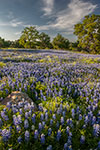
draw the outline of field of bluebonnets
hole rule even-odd
[[[34,112],[33,103],[29,104],[23,100],[23,103],[19,103],[18,105],[13,105],[9,102],[6,107],[0,105],[0,150],[28,150],[26,149],[35,150],[88,150],[96,150],[100,149],[100,55],[94,55],[80,54],[76,53],[55,51],[35,53],[22,51],[23,52],[15,51],[0,51],[0,101],[2,101],[13,91],[21,91],[27,93],[30,98],[37,104],[38,111]]]

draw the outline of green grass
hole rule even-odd
[[[0,62],[0,68],[4,68],[2,67],[6,66],[6,64],[2,62]]]

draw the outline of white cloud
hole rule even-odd
[[[0,21],[0,26],[8,26],[13,27],[24,26],[24,22],[20,21],[17,19],[13,19],[7,22],[4,22]]]
[[[93,12],[97,7],[97,5],[95,5],[90,2],[85,2],[81,0],[71,0],[69,4],[65,7],[67,8],[55,14],[55,21],[48,24],[40,27],[41,31],[43,28],[43,30],[56,29],[59,31],[63,31],[62,32],[65,30],[68,31],[68,35],[69,34],[73,33],[73,29],[74,25],[81,21],[84,17],[85,16]]]
[[[44,16],[46,16],[51,15],[54,7],[54,0],[42,0],[44,4],[44,7],[42,9],[44,12]]]
[[[54,0],[42,0],[44,5],[45,6],[41,9],[44,11],[44,16],[46,16],[50,19],[47,23],[47,24],[41,26],[37,25],[32,25],[34,24],[29,25],[24,22],[20,21],[20,19],[14,17],[12,12],[9,12],[8,15],[9,21],[3,22],[4,21],[0,20],[0,26],[7,26],[15,28],[18,27],[25,27],[36,26],[37,30],[42,31],[50,30],[57,31],[63,34],[64,35],[72,35],[73,33],[73,29],[74,25],[81,21],[84,17],[85,16],[94,12],[94,11],[97,7],[97,5],[93,4],[90,2],[86,2],[82,0],[72,0],[66,5],[66,9],[63,10],[59,12],[55,11],[54,6]],[[18,32],[13,35],[15,35],[19,37],[20,33]],[[53,20],[55,21],[52,21]]]
[[[19,19],[14,19],[10,21],[9,25],[13,27],[22,26],[25,24],[23,22],[18,20]]]
[[[94,10],[97,6],[98,5],[93,5],[92,3],[88,2],[84,2],[80,0],[72,0],[68,5],[68,7],[64,10],[58,13],[57,16],[55,23],[53,24],[54,26],[55,27],[59,29],[64,29],[68,28],[66,29],[71,29],[74,25],[75,24],[79,22],[83,19],[83,17],[93,12]]]
[[[22,32],[15,32],[15,35],[19,35],[20,37],[21,33]]]

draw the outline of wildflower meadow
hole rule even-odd
[[[2,50],[4,51],[0,51],[0,100],[1,102],[10,94],[14,91],[20,91],[25,93],[34,101],[29,103],[23,99],[17,104],[13,104],[9,102],[5,105],[0,105],[0,150],[66,150],[100,150],[100,55],[94,55],[77,53],[60,51],[46,50],[35,53],[31,51],[21,51],[21,52],[13,50],[14,51],[6,51]],[[34,107],[33,102],[35,103],[37,107],[37,111],[34,111]]]

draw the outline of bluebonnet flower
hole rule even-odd
[[[62,113],[62,110],[59,108],[58,107],[57,113],[58,115]]]
[[[67,138],[71,139],[72,137],[72,132],[69,132],[69,137]]]
[[[8,141],[11,136],[11,134],[10,130],[5,129],[1,131],[3,132],[1,133],[2,135],[3,141],[6,142]]]
[[[9,130],[11,133],[12,128],[13,130],[12,126],[9,126]]]
[[[52,114],[52,110],[50,110],[50,114]]]
[[[61,117],[61,123],[63,126],[64,122],[64,117]]]
[[[41,143],[44,144],[45,142],[45,135],[43,134],[41,134]]]
[[[97,121],[100,125],[100,116],[97,117]]]
[[[23,113],[23,110],[21,109],[19,109],[20,115],[24,114]]]
[[[99,110],[97,115],[100,116],[100,112]]]
[[[20,145],[22,141],[22,137],[20,135],[17,140]]]
[[[63,108],[63,105],[61,103],[60,105],[60,109],[62,112]]]
[[[53,114],[53,119],[56,120],[56,116],[57,115]]]
[[[43,107],[40,105],[38,105],[38,109],[41,111],[43,111]]]
[[[52,145],[49,145],[46,150],[52,150]]]
[[[42,128],[46,127],[45,126],[45,121],[42,121]]]
[[[28,141],[29,141],[29,137],[30,137],[29,131],[25,131],[25,140]]]
[[[79,110],[79,106],[77,106],[76,111],[77,115],[78,114],[80,109]]]
[[[75,112],[74,108],[71,110],[72,114],[73,119],[75,115]]]
[[[28,112],[29,116],[33,115],[32,114],[32,110],[31,110]]]
[[[92,120],[92,124],[93,126],[96,122],[96,118],[97,117],[93,116]]]
[[[62,131],[58,130],[56,139],[58,140],[56,141],[59,141],[61,137],[61,132]]]
[[[65,117],[66,112],[64,110],[63,113],[62,112],[64,119]]]
[[[40,91],[41,97],[43,97],[43,93],[41,89]]]
[[[50,127],[48,130],[48,136],[50,136],[52,132],[52,129]]]
[[[39,123],[38,127],[39,125],[39,131],[43,130],[42,129],[42,123]]]
[[[35,130],[35,126],[33,124],[31,127],[32,130]]]
[[[0,128],[3,124],[3,123],[0,117]]]
[[[34,134],[34,138],[37,139],[39,134],[38,131],[39,130],[35,130]]]
[[[71,136],[68,136],[68,140],[67,141],[69,147],[72,143],[71,138]]]
[[[98,136],[100,132],[100,125],[98,124],[94,124],[93,127],[93,132],[94,136]]]
[[[17,113],[18,111],[18,109],[17,108],[12,106],[12,109],[13,113]]]
[[[21,115],[19,115],[18,114],[17,119],[20,125],[22,122]]]
[[[28,107],[25,103],[24,107],[24,111],[27,111],[28,109]]]
[[[67,120],[67,125],[73,127],[73,125],[72,118],[68,119]]]
[[[27,112],[25,112],[25,118],[28,119],[29,117],[29,113]]]
[[[54,124],[53,123],[53,120],[51,118],[50,120],[50,125]]]
[[[43,96],[43,100],[46,101],[46,96]]]
[[[85,116],[85,120],[84,121],[86,125],[89,121],[89,120],[88,116]]]
[[[1,111],[1,116],[5,121],[9,120],[8,116],[6,115],[4,111]]]
[[[80,142],[82,144],[84,144],[85,140],[85,136],[81,135]]]
[[[13,123],[15,126],[19,125],[18,119],[17,119],[16,115],[13,115]]]
[[[23,102],[19,102],[18,104],[18,108],[22,108],[23,106]]]
[[[72,146],[70,146],[72,145],[68,146],[68,150],[72,150]]]
[[[83,115],[79,114],[79,120],[82,120],[82,116]]]
[[[60,87],[59,92],[59,96],[63,95],[62,94],[62,89]]]
[[[19,133],[21,130],[21,128],[18,124],[16,127],[17,132]]]
[[[59,127],[59,121],[57,121],[56,126],[58,129]]]
[[[88,117],[90,121],[93,116],[93,114],[91,110],[89,113],[88,111]]]
[[[58,106],[57,102],[55,106],[56,106],[57,109]]]
[[[32,121],[35,125],[36,116],[34,113],[32,116]]]
[[[67,150],[68,146],[68,144],[66,142],[64,145],[64,150]]]
[[[67,126],[66,129],[66,133],[69,134],[70,130],[69,126]]]
[[[100,140],[98,143],[98,149],[100,149]]]
[[[40,117],[41,121],[45,120],[44,119],[44,114],[42,112]]]
[[[47,122],[48,118],[48,113],[46,111],[45,115],[45,119]]]
[[[35,107],[33,102],[32,101],[30,107],[31,111],[34,110]]]
[[[7,102],[7,105],[6,105],[9,110],[12,106],[11,104],[13,104],[11,102]]]
[[[25,119],[24,123],[24,127],[26,130],[29,126],[29,123],[27,119]]]

